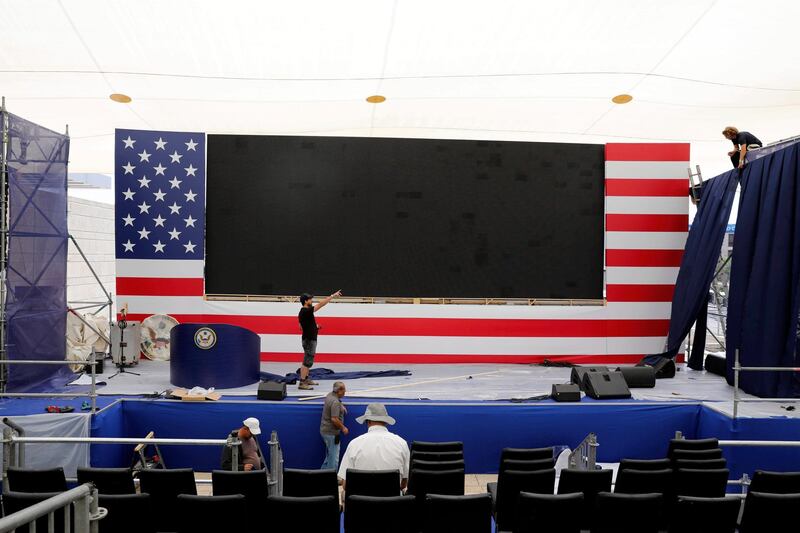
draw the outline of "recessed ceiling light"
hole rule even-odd
[[[385,101],[387,97],[380,95],[372,95],[366,98],[367,102],[375,104],[381,103]]]
[[[114,93],[109,96],[109,97],[112,101],[120,103],[130,103],[133,99],[129,96],[124,94],[118,93]]]
[[[634,99],[631,95],[625,94],[621,94],[617,95],[612,98],[612,102],[616,104],[625,104],[630,102]]]

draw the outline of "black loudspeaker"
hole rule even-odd
[[[675,362],[673,359],[665,358],[661,358],[656,364],[652,365],[655,371],[656,375],[656,379],[675,378],[676,368]]]
[[[619,367],[615,370],[621,374],[629,388],[651,388],[655,387],[656,381],[656,373],[654,368],[649,366],[627,366],[623,367]]]
[[[281,401],[285,399],[287,395],[286,390],[286,384],[272,381],[266,381],[259,383],[257,398],[259,400]]]
[[[706,356],[704,366],[706,371],[724,377],[726,377],[727,370],[726,359],[725,355],[710,354]]]
[[[561,402],[579,402],[581,399],[581,395],[579,386],[575,384],[553,384],[551,396],[554,401]]]
[[[588,372],[584,377],[584,389],[587,395],[595,399],[617,399],[630,398],[631,394],[625,380],[620,372]]]
[[[581,391],[585,391],[584,384],[584,376],[588,373],[608,372],[610,370],[605,366],[577,366],[572,368],[571,377],[571,383],[577,384]]]

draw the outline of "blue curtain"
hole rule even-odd
[[[693,325],[707,305],[709,288],[715,271],[738,183],[738,171],[733,170],[705,182],[699,207],[689,232],[673,296],[669,331],[665,353],[646,356],[643,363],[652,364],[663,358],[674,358]],[[698,333],[704,335],[705,329],[698,328]]]
[[[8,170],[8,203],[9,215],[6,317],[8,358],[30,360],[65,360],[67,229],[67,171],[69,138],[44,128],[12,114],[8,114],[9,135],[7,152]],[[11,392],[51,390],[64,384],[72,376],[66,365],[9,365],[7,390]]]
[[[732,382],[735,349],[739,349],[741,366],[800,366],[796,351],[796,332],[798,312],[798,281],[800,277],[800,186],[798,182],[798,160],[800,156],[800,145],[795,144],[749,163],[744,171],[732,262],[727,331],[728,381]],[[800,375],[789,372],[741,372],[739,385],[746,392],[762,397],[800,397]]]

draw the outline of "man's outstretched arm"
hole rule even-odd
[[[341,296],[341,290],[340,290],[323,299],[318,303],[314,306],[314,311],[316,312],[329,303],[333,298]]]

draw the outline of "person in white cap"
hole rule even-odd
[[[407,442],[399,436],[388,431],[387,425],[395,425],[395,419],[389,416],[385,406],[380,403],[372,403],[367,406],[365,414],[355,420],[361,424],[366,422],[368,429],[366,433],[352,440],[348,446],[342,459],[338,473],[338,477],[342,480],[342,486],[346,484],[347,469],[370,470],[397,470],[399,474],[400,485],[399,490],[406,487],[409,472],[410,452]]]
[[[253,417],[249,417],[243,421],[242,427],[232,433],[240,439],[241,443],[238,460],[238,469],[248,471],[262,469],[264,468],[264,463],[259,445],[258,446],[257,437],[261,432],[259,419]],[[225,446],[223,450],[222,465],[222,469],[227,470],[232,470],[232,456],[230,447]]]

